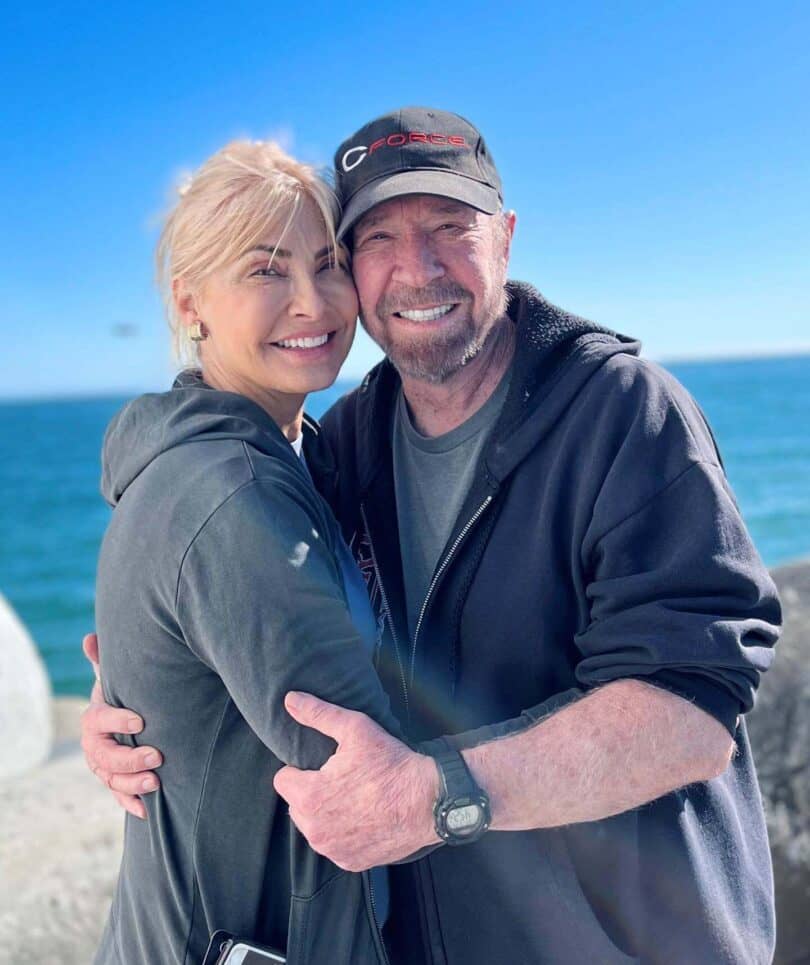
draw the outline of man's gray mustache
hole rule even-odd
[[[434,305],[472,301],[472,296],[470,292],[460,286],[447,286],[418,289],[399,289],[394,292],[389,292],[377,302],[377,315],[386,315],[398,312],[421,308],[427,305]]]

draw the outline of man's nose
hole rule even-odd
[[[444,275],[445,270],[441,260],[431,240],[421,233],[400,238],[397,245],[395,274],[396,280],[413,288],[419,288],[424,287]]]
[[[317,283],[317,276],[306,273],[297,273],[292,280],[292,287],[289,310],[291,314],[297,317],[308,318],[316,320],[322,316],[324,308],[324,301]]]

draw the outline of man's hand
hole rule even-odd
[[[98,656],[98,641],[95,633],[83,637],[82,647],[86,657],[92,664],[96,678],[96,682],[91,693],[90,705],[82,716],[81,744],[88,767],[112,792],[119,805],[138,818],[146,819],[146,809],[137,796],[158,789],[160,781],[150,769],[162,765],[162,757],[156,749],[148,746],[133,748],[118,744],[113,734],[136,734],[143,730],[143,721],[137,714],[126,709],[114,708],[105,703],[99,680]]]
[[[274,779],[275,790],[289,803],[290,815],[313,849],[346,870],[359,871],[400,860],[429,845],[439,843],[434,827],[432,810],[439,788],[437,767],[431,758],[412,751],[362,713],[345,709],[308,694],[291,691],[285,701],[285,708],[295,720],[333,738],[338,744],[337,751],[319,771],[304,771],[289,765],[277,772]]]

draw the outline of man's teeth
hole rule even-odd
[[[329,334],[324,334],[318,336],[279,340],[276,344],[285,348],[301,348],[308,349],[318,347],[328,342]]]
[[[397,313],[402,317],[414,321],[430,321],[438,319],[452,310],[454,304],[446,304],[429,309],[421,310],[403,310]]]

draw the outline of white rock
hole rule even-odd
[[[50,753],[52,740],[51,695],[49,679],[42,660],[28,632],[4,598],[0,594],[0,778],[22,773],[40,764]]]
[[[124,815],[105,786],[89,772],[78,745],[80,714],[86,702],[73,698],[57,698],[54,703],[55,752],[43,765],[17,777],[0,781],[0,965],[87,965],[92,961],[108,911],[120,863]]]

